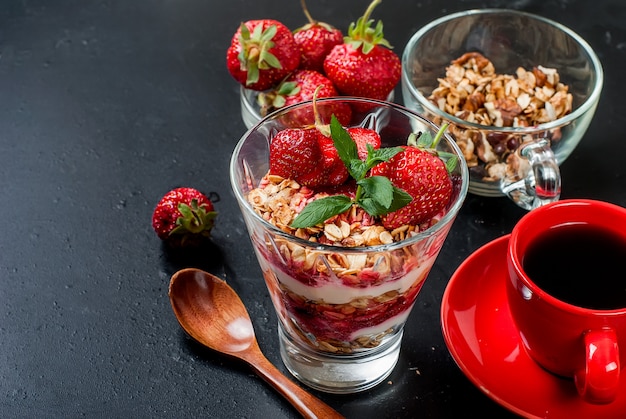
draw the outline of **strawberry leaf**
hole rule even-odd
[[[410,134],[407,141],[407,145],[412,146],[419,148],[426,149],[431,149],[433,142],[433,138],[430,132],[424,131],[414,132]]]
[[[303,228],[316,225],[322,223],[329,218],[347,211],[352,206],[352,200],[348,197],[344,195],[334,195],[315,200],[306,205],[305,207],[292,222],[291,226],[295,228]]]
[[[275,108],[281,108],[285,106],[286,101],[285,97],[281,95],[277,95],[272,102],[272,106]]]
[[[281,83],[277,92],[280,95],[292,95],[298,93],[301,89],[297,82],[293,81],[287,81],[282,83]]]
[[[259,70],[258,66],[254,63],[250,63],[248,66],[246,84],[249,85],[255,83],[259,80]]]
[[[257,24],[253,31],[253,36],[255,39],[259,39],[266,42],[272,40],[276,34],[278,29],[276,25],[271,25],[263,31],[262,24]]]
[[[263,69],[275,68],[280,69],[282,68],[282,65],[276,56],[267,50],[263,49],[260,54],[259,59],[259,67]]]
[[[366,55],[372,51],[378,44],[391,49],[392,47],[384,37],[382,21],[378,21],[373,28],[374,19],[369,19],[374,9],[383,0],[373,0],[368,7],[363,15],[349,25],[348,34],[344,39],[344,43],[351,45],[356,50],[361,49],[362,53]]]
[[[458,163],[458,159],[455,154],[447,152],[434,150],[435,148],[443,136],[449,125],[448,123],[443,123],[434,137],[434,139],[430,132],[410,133],[407,143],[409,145],[428,150],[433,154],[439,157],[445,164],[448,173],[452,172]]]

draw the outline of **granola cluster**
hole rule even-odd
[[[465,53],[446,68],[445,78],[438,79],[439,85],[428,98],[442,111],[472,123],[497,127],[530,127],[559,119],[572,111],[573,97],[567,85],[563,84],[556,69],[538,66],[529,71],[519,66],[515,75],[497,74],[492,62],[478,52]],[[522,143],[537,139],[532,135],[521,135],[462,128],[452,124],[449,129],[461,149],[472,172],[480,175],[484,181],[494,181],[502,178],[506,175],[513,178],[523,178],[527,167],[514,152]],[[541,134],[550,142],[560,141],[561,132],[558,128]]]

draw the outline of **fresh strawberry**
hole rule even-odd
[[[233,36],[226,55],[227,69],[234,78],[248,89],[257,90],[264,90],[269,89],[298,67],[300,62],[300,49],[295,42],[292,32],[283,24],[275,20],[267,19],[263,20],[252,20],[242,23]]]
[[[275,175],[296,180],[303,185],[313,187],[317,186],[323,182],[325,175],[322,163],[322,158],[317,139],[318,131],[314,128],[288,128],[278,132],[272,139],[270,143],[270,168],[269,173]]]
[[[209,237],[217,214],[214,210],[213,202],[205,195],[196,189],[185,187],[180,187],[170,191],[161,198],[153,212],[152,221],[153,228],[160,238],[173,247],[184,247],[197,246]]]
[[[424,149],[413,146],[405,146],[403,151],[397,154],[388,161],[379,164],[371,169],[370,176],[385,176],[391,181],[393,185],[405,191],[412,197],[412,201],[407,205],[395,211],[381,217],[384,226],[388,229],[392,229],[409,224],[419,224],[428,220],[445,208],[449,201],[452,191],[452,183],[445,164],[439,157]]]
[[[379,134],[374,130],[366,128],[360,127],[352,127],[347,129],[347,131],[350,135],[352,139],[356,144],[358,153],[358,158],[361,160],[366,160],[368,152],[367,148],[367,144],[369,144],[375,149],[379,149],[381,146],[381,139]]]
[[[349,175],[348,171],[341,159],[335,147],[332,139],[319,132],[317,138],[319,147],[322,157],[322,161],[324,176],[322,184],[325,186],[335,186],[343,184],[348,179]]]
[[[382,0],[374,0],[369,6],[364,15],[349,27],[348,36],[343,44],[335,46],[324,60],[324,72],[333,83],[341,94],[385,100],[399,82],[401,75],[401,61],[397,54],[391,50],[391,45],[383,38],[383,26],[380,20],[375,28],[371,27],[372,22],[369,18],[373,10]]]
[[[312,18],[305,4],[305,0],[301,0],[302,9],[308,20],[307,24],[299,28],[294,31],[294,39],[299,46],[301,51],[301,57],[300,68],[323,72],[323,66],[324,60],[333,47],[343,43],[343,35],[340,30],[327,23],[317,21]]]
[[[297,70],[280,84],[277,89],[261,93],[258,98],[258,102],[261,106],[261,114],[264,115],[276,109],[316,98],[334,97],[339,95],[331,81],[321,73],[311,70]],[[352,116],[351,107],[346,103],[336,103],[317,106],[321,120],[329,122],[332,113],[344,124],[348,124]],[[315,123],[313,107],[309,106],[290,113],[288,127],[303,127]]]

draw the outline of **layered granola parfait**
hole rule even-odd
[[[404,326],[424,282],[434,263],[466,194],[468,185],[467,166],[457,145],[433,123],[396,104],[356,98],[320,99],[315,105],[334,111],[322,112],[314,127],[294,127],[295,115],[314,106],[310,101],[295,105],[271,115],[247,132],[235,148],[231,162],[231,181],[279,321],[279,334],[282,359],[292,374],[304,383],[318,390],[335,393],[350,393],[368,389],[383,381],[391,372],[398,359]],[[409,170],[405,164],[414,147],[410,141],[423,145],[434,138],[428,151],[414,151],[419,157]],[[331,115],[347,108],[351,116],[340,121]],[[319,144],[320,158],[306,148],[311,144]],[[352,160],[348,157],[351,141],[354,145]],[[344,165],[340,167],[332,157],[339,158]]]

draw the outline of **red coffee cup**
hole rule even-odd
[[[626,277],[623,266],[626,261],[626,209],[616,205],[594,200],[572,199],[551,203],[528,212],[514,227],[509,243],[507,258],[509,277],[507,289],[510,311],[524,346],[531,357],[548,372],[561,376],[572,378],[580,395],[590,403],[609,403],[615,399],[618,391],[622,366],[626,363]]]

